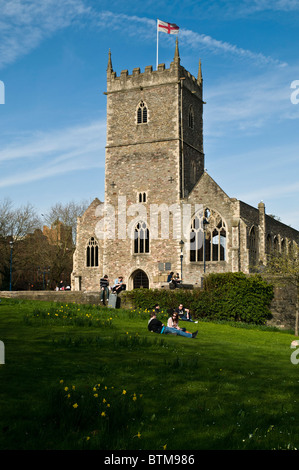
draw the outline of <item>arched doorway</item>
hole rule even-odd
[[[140,269],[137,269],[132,275],[133,285],[133,289],[144,288],[149,288],[149,281],[148,277],[144,271]]]

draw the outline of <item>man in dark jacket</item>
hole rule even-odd
[[[108,301],[109,295],[109,280],[107,275],[104,275],[104,277],[100,279],[100,288],[101,292],[100,301],[103,302],[104,302],[104,297],[106,297],[106,301]]]
[[[191,338],[195,338],[197,336],[198,332],[197,330],[195,333],[189,333],[175,328],[171,328],[164,325],[161,321],[156,318],[156,316],[155,312],[151,312],[151,317],[148,323],[148,327],[149,331],[161,334],[172,334],[179,335]]]

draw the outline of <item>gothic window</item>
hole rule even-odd
[[[202,214],[194,216],[191,224],[190,237],[190,261],[193,262],[214,261],[225,261],[226,257],[226,225],[221,216],[215,211],[206,209],[204,213],[204,218]]]
[[[89,267],[97,267],[99,264],[99,251],[98,244],[94,237],[91,237],[86,248],[86,266]]]
[[[148,121],[148,112],[147,107],[143,101],[142,100],[139,104],[137,111],[137,124],[147,123]]]
[[[279,241],[277,236],[274,236],[273,243],[273,249],[276,254],[279,252]]]
[[[251,268],[257,264],[257,233],[255,227],[252,227],[249,234],[249,262]]]
[[[189,113],[188,120],[189,128],[194,129],[194,113],[192,105],[191,105],[189,109]]]
[[[283,239],[281,241],[281,253],[285,255],[286,253],[286,241],[287,240]]]
[[[271,254],[272,250],[272,241],[271,236],[272,235],[268,234],[266,240],[266,250],[267,254]]]
[[[138,202],[140,203],[147,202],[147,196],[145,192],[142,193],[141,191],[139,194],[138,192]]]
[[[134,233],[134,253],[136,254],[149,253],[149,230],[145,222],[140,222],[136,225]]]

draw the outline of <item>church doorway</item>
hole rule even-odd
[[[144,288],[148,289],[149,287],[149,281],[148,277],[144,271],[140,269],[137,269],[132,275],[133,285],[133,289]]]

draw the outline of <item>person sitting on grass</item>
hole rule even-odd
[[[193,323],[198,323],[198,321],[196,321],[192,320],[191,313],[190,315],[190,310],[186,308],[185,309],[182,303],[181,303],[177,309],[176,308],[175,312],[178,313],[180,320],[184,321],[195,322]]]
[[[197,336],[198,332],[199,331],[197,331],[193,333],[186,332],[179,329],[169,327],[164,325],[161,321],[156,318],[156,316],[155,312],[151,312],[151,317],[148,323],[148,330],[155,333],[162,334],[173,334],[182,336],[190,338],[194,338]]]
[[[186,332],[186,328],[180,328],[178,324],[179,320],[179,315],[172,309],[170,309],[166,312],[171,316],[169,316],[167,324],[168,327],[177,329]]]

